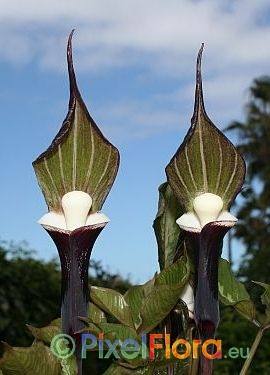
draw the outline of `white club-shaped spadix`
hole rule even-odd
[[[89,194],[82,191],[75,191],[77,190],[66,193],[62,198],[62,206],[65,218],[67,230],[73,230],[81,227],[85,225],[90,209],[92,205],[92,199]]]
[[[202,227],[210,222],[212,222],[216,221],[220,213],[223,208],[223,202],[220,196],[216,195],[212,193],[205,193],[198,196],[194,199],[193,206],[194,210],[198,217],[201,225]]]

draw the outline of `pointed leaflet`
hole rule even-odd
[[[181,288],[186,283],[188,279],[190,274],[190,270],[188,260],[183,257],[181,259],[169,266],[165,269],[152,280],[152,284],[150,287],[149,282],[143,285],[137,285],[133,286],[125,293],[124,297],[130,307],[135,327],[137,329],[142,323],[141,311],[142,307],[154,292],[155,288],[161,285],[174,286],[176,283],[178,288]],[[143,309],[145,311],[145,305]],[[178,298],[180,294],[179,292]]]
[[[139,355],[132,358],[132,352],[130,352],[131,356],[130,358],[123,356],[123,352],[120,350],[122,345],[124,346],[128,343],[122,344],[127,340],[132,340],[136,341],[139,347],[138,354],[142,353],[142,347],[141,336],[137,334],[135,330],[129,327],[125,326],[121,324],[109,323],[101,323],[96,325],[100,330],[103,335],[104,343],[104,348],[106,348],[108,343],[107,339],[112,343],[117,342],[115,348],[117,351],[119,359],[120,358],[131,365],[131,366],[136,367],[144,364],[145,361],[146,360]],[[148,356],[148,352],[147,348],[144,348],[146,356]],[[84,332],[88,332],[87,327]]]
[[[171,311],[179,300],[183,287],[178,284],[174,284],[172,285],[157,285],[151,294],[145,299],[140,312],[141,317],[142,321],[141,325],[137,329],[139,333],[148,333],[153,329],[166,318]]]
[[[169,184],[164,182],[159,188],[159,201],[158,212],[153,224],[153,226],[157,240],[158,246],[159,261],[160,269],[162,270],[169,265],[172,264],[175,256],[180,233],[180,228],[176,223],[176,219],[180,217],[183,212]]]
[[[131,312],[130,307],[122,294],[112,289],[92,286],[90,290],[90,297],[94,304],[100,308],[113,316],[120,322],[123,324],[133,328],[134,325]]]
[[[182,286],[186,283],[190,275],[190,267],[189,260],[185,257],[183,256],[177,261],[169,266],[168,266],[161,272],[156,276],[155,281],[155,285],[171,285],[178,284]]]
[[[57,212],[61,210],[61,199],[65,193],[75,190],[87,192],[93,198],[92,212],[96,212],[100,210],[107,195],[114,181],[118,169],[119,161],[119,155],[118,151],[103,135],[90,115],[81,97],[77,84],[73,66],[71,42],[73,31],[68,39],[67,55],[70,89],[69,111],[60,130],[47,150],[43,153],[32,163],[40,186],[49,209]]]
[[[107,321],[105,313],[94,304],[93,303],[89,303],[90,316],[86,319],[89,320],[90,322],[97,323],[105,322]]]
[[[32,327],[34,326],[27,325],[27,327],[30,331],[37,341],[41,341],[46,344],[50,344],[53,338],[57,335],[61,334],[61,330],[60,328],[61,324],[60,319],[59,319],[52,321],[48,326],[40,328]],[[72,356],[65,359],[59,360],[61,365],[62,370],[61,375],[73,375],[77,374],[77,369],[76,360],[74,356]],[[49,371],[48,368],[47,371]]]
[[[155,283],[150,292],[144,298],[141,303],[140,316],[142,320],[142,325],[137,329],[141,333],[147,333],[157,326],[162,320],[166,318],[179,299],[184,286],[188,280],[190,271],[188,263],[185,259],[181,260],[169,266],[154,278]]]
[[[265,290],[263,294],[261,295],[261,299],[262,303],[265,307],[265,314],[267,319],[267,323],[270,322],[270,285],[262,282],[259,282],[253,281],[253,283],[257,284],[264,288]]]
[[[255,320],[256,314],[256,310],[254,305],[249,295],[244,286],[244,284],[237,280],[233,274],[230,267],[230,263],[224,259],[219,260],[218,282],[219,286],[219,298],[221,302],[225,305],[233,306],[239,313],[252,322],[256,321]]]
[[[194,112],[191,121],[191,126],[182,144],[177,151],[166,168],[166,173],[170,184],[177,197],[181,201],[188,211],[193,211],[193,200],[197,195],[208,192],[218,195],[222,198],[224,205],[224,209],[229,208],[236,195],[237,195],[243,183],[245,172],[245,164],[243,159],[228,139],[216,127],[211,121],[206,113],[204,106],[202,87],[201,68],[201,62],[203,45],[198,54]]]
[[[59,359],[51,352],[49,348],[40,341],[27,348],[13,347],[15,348],[10,347],[6,349],[4,355],[0,361],[0,367],[5,375],[49,375],[61,375],[61,367]]]
[[[47,344],[50,344],[51,340],[57,335],[61,333],[61,331],[60,327],[52,325],[49,325],[45,327],[39,328],[34,327],[30,325],[27,325],[27,327],[35,338],[36,339],[42,341]]]
[[[140,315],[140,311],[143,300],[145,296],[144,285],[135,285],[128,289],[124,296],[125,300],[126,300],[130,307],[134,324],[135,328],[137,329],[137,328],[142,322]]]
[[[140,313],[142,319],[142,323],[138,330],[139,333],[148,333],[153,329],[163,320],[164,320],[176,304],[183,289],[181,285],[177,284],[171,285],[157,285],[149,295],[148,295],[143,302]]]

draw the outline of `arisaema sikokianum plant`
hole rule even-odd
[[[108,289],[88,285],[88,268],[90,255],[96,239],[109,220],[106,215],[100,212],[116,176],[119,163],[119,152],[103,135],[90,115],[82,99],[76,82],[72,58],[72,32],[67,45],[67,57],[70,87],[69,110],[61,128],[49,147],[32,163],[49,211],[39,221],[54,241],[60,257],[62,274],[61,320],[54,321],[48,327],[40,328],[28,326],[35,339],[31,348],[13,348],[7,345],[0,366],[3,375],[19,374],[26,375],[78,375],[85,373],[81,360],[82,351],[81,333],[90,333],[116,343],[114,348],[117,354],[105,374],[116,375],[154,374],[159,375],[211,375],[213,368],[213,360],[202,356],[195,358],[183,358],[181,344],[177,355],[172,355],[169,346],[182,337],[190,343],[194,338],[203,341],[215,338],[219,320],[219,301],[234,308],[249,320],[258,324],[254,306],[244,287],[234,276],[227,261],[221,259],[221,255],[224,235],[236,224],[237,219],[229,212],[232,204],[243,184],[245,173],[245,164],[242,157],[231,143],[209,118],[205,111],[202,88],[201,65],[203,47],[199,52],[196,69],[195,105],[190,127],[184,140],[166,168],[167,181],[160,186],[158,212],[153,225],[157,240],[160,272],[143,285],[134,285],[124,294]],[[52,343],[55,337],[62,333],[70,335],[75,343],[75,357],[57,358]],[[137,342],[135,355],[124,357],[120,349],[122,343],[131,339]],[[159,335],[155,350],[151,352],[149,334]],[[261,284],[265,289],[262,301],[269,306],[269,286]],[[261,329],[269,326],[269,312],[267,307],[267,319]],[[167,340],[165,349],[164,336],[170,335],[170,345]],[[209,356],[213,355],[214,348],[210,346]],[[69,349],[64,341],[62,351]]]
[[[73,66],[72,53],[72,32],[68,40],[67,53],[67,58],[70,88],[69,110],[61,128],[49,147],[32,163],[41,189],[48,207],[48,212],[39,221],[52,238],[57,248],[61,262],[62,276],[62,303],[61,308],[62,328],[63,332],[73,337],[76,344],[76,354],[79,370],[81,374],[81,336],[77,332],[84,327],[84,322],[79,318],[88,316],[89,299],[88,274],[89,260],[93,246],[98,236],[109,220],[104,214],[100,211],[114,181],[119,165],[119,152],[103,135],[90,115],[81,97],[77,84]]]

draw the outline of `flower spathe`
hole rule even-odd
[[[221,197],[215,194],[207,192],[199,195],[194,199],[193,204],[193,212],[188,212],[179,217],[176,221],[180,228],[186,231],[191,232],[199,233],[204,226],[212,222],[221,222],[221,225],[232,227],[238,219],[226,210],[223,210],[223,202]]]
[[[221,197],[212,193],[207,192],[197,195],[193,201],[193,211],[184,214],[175,221],[182,229],[187,231],[195,249],[195,253],[196,283],[194,291],[194,315],[190,314],[193,310],[189,308],[189,316],[194,318],[202,340],[213,339],[219,322],[218,282],[218,262],[222,245],[223,238],[230,228],[236,223],[237,219],[224,208],[224,203]]]
[[[88,282],[88,269],[90,257],[94,244],[100,233],[110,220],[100,211],[113,184],[119,167],[119,151],[104,136],[87,109],[79,90],[73,65],[72,50],[73,30],[69,35],[67,47],[67,57],[70,93],[68,112],[60,129],[46,151],[42,152],[33,163],[38,182],[45,199],[49,212],[42,217],[39,222],[52,238],[57,248],[60,258],[62,274],[61,307],[62,331],[74,337],[76,345],[75,355],[78,367],[78,375],[82,375],[81,336],[78,332],[86,326],[80,318],[88,316],[89,289]]]
[[[109,220],[105,214],[99,212],[91,213],[92,197],[87,193],[79,190],[75,190],[64,194],[61,201],[62,207],[62,211],[56,212],[52,210],[42,216],[39,222],[48,233],[53,240],[59,253],[62,273],[61,304],[62,331],[72,336],[75,341],[76,347],[75,356],[79,359],[81,347],[81,337],[77,332],[85,328],[85,323],[79,318],[88,316],[89,293],[88,276],[88,270],[90,257],[95,241]]]
[[[219,323],[218,278],[218,266],[223,244],[223,238],[237,220],[228,210],[243,185],[245,174],[245,162],[239,152],[225,136],[213,123],[206,113],[203,96],[201,67],[203,44],[197,56],[196,73],[196,82],[194,111],[191,120],[191,125],[182,143],[169,163],[166,168],[166,174],[172,190],[186,212],[175,221],[186,232],[185,237],[193,250],[194,260],[194,318],[200,337],[202,341],[215,338],[216,330]],[[203,355],[198,366],[200,374],[208,375],[212,374],[213,361]]]

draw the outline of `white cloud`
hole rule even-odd
[[[184,70],[202,41],[208,45],[211,62],[211,68],[216,69],[221,63],[226,64],[255,64],[269,58],[270,51],[265,47],[270,40],[270,26],[263,17],[269,8],[267,0],[255,0],[247,2],[232,1],[229,8],[226,1],[203,0],[199,1],[184,0],[180,1],[148,0],[112,1],[84,0],[77,2],[66,0],[39,2],[35,0],[25,1],[23,7],[19,0],[11,0],[7,2],[2,1],[0,18],[1,30],[0,38],[2,46],[0,56],[17,62],[20,50],[13,54],[10,53],[10,45],[21,45],[21,55],[25,57],[25,51],[32,51],[32,55],[36,55],[43,65],[47,61],[48,65],[58,67],[59,63],[58,55],[61,41],[63,46],[66,35],[74,26],[77,30],[76,45],[83,66],[91,68],[136,63],[140,60],[145,60],[151,68],[160,67],[177,70]]]
[[[93,71],[101,71],[122,67],[140,67],[144,75],[181,78],[181,88],[170,94],[165,93],[167,108],[158,101],[158,93],[153,97],[147,97],[148,103],[144,105],[132,97],[131,102],[118,102],[105,110],[115,122],[115,132],[128,121],[130,132],[134,136],[141,136],[166,129],[174,129],[181,121],[176,105],[193,101],[195,56],[202,41],[206,44],[203,63],[204,81],[207,107],[210,113],[215,107],[216,120],[223,123],[239,114],[243,103],[243,95],[252,78],[269,72],[270,50],[270,20],[268,16],[270,7],[269,0],[232,1],[200,0],[147,0],[131,0],[127,1],[119,0],[81,0],[77,2],[66,0],[40,2],[35,0],[27,0],[22,4],[20,0],[0,1],[0,59],[16,64],[26,64],[34,60],[42,69],[65,70],[65,46],[68,33],[75,27],[74,50],[76,70]],[[182,123],[188,122],[186,114]]]

